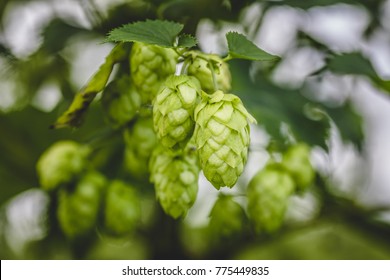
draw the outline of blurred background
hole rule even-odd
[[[190,0],[117,0],[113,1],[95,0],[55,0],[45,1],[1,0],[0,8],[0,259],[317,259],[390,259],[390,251],[390,0],[367,1],[337,0],[310,1]],[[93,103],[83,125],[76,129],[49,130],[49,126],[64,112],[76,93],[103,62],[113,45],[101,42],[109,31],[124,24],[149,18],[169,19],[185,24],[185,32],[197,36],[201,51],[223,55],[227,53],[225,33],[233,30],[246,34],[257,46],[282,58],[275,64],[241,61],[229,62],[233,78],[233,92],[240,96],[259,124],[252,129],[252,140],[247,167],[236,188],[224,192],[237,195],[236,200],[245,207],[245,202],[240,195],[250,179],[268,160],[270,150],[287,141],[291,136],[312,146],[311,160],[318,174],[315,186],[303,194],[291,197],[284,225],[280,231],[271,235],[257,235],[247,228],[227,239],[216,239],[208,231],[209,213],[219,193],[201,176],[197,201],[184,220],[174,220],[166,216],[155,202],[153,190],[147,182],[142,188],[151,188],[142,196],[142,225],[131,234],[119,237],[107,235],[97,227],[95,232],[82,241],[68,241],[59,230],[55,215],[55,199],[39,188],[35,165],[41,153],[55,141],[66,138],[86,144],[100,137],[101,131],[109,127],[102,116],[99,100]],[[103,141],[95,158],[97,168],[109,178],[115,178],[123,160],[122,145],[115,140]]]

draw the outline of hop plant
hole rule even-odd
[[[96,223],[101,202],[102,195],[106,185],[106,181],[103,175],[97,172],[89,172],[81,178],[81,179],[76,185],[74,191],[69,191],[65,189],[61,189],[59,193],[59,202],[57,211],[57,215],[60,226],[65,235],[71,238],[74,238],[89,233],[94,227]]]
[[[119,78],[111,82],[105,89],[103,93],[101,101],[108,120],[115,127],[119,127],[124,125],[132,120],[138,111],[140,107],[141,103],[141,98],[138,92],[136,91],[134,86],[132,85],[130,77],[124,75]]]
[[[291,175],[295,182],[298,189],[303,190],[312,184],[315,176],[315,172],[311,164],[310,159],[310,148],[307,144],[303,143],[298,143],[298,144],[291,146],[286,152],[283,156],[282,163],[284,167]]]
[[[140,206],[139,199],[135,190],[132,186],[118,180],[114,180],[116,181],[111,182],[107,190],[104,215],[105,227],[112,232],[116,234],[124,234],[129,233],[133,231],[139,219],[140,215]]]
[[[193,52],[191,57],[191,61],[189,65],[187,70],[188,74],[197,78],[200,82],[203,90],[208,93],[212,93],[217,90],[221,90],[225,92],[229,92],[231,88],[231,76],[229,68],[227,63],[222,60],[218,55],[209,54],[205,54],[198,52]]]
[[[198,189],[198,183],[199,169],[196,154],[190,151],[182,154],[175,153],[175,154],[161,146],[158,146],[154,151],[150,160],[150,171],[151,175],[150,179],[155,185],[156,196],[165,212],[174,218],[184,217],[195,201]]]
[[[242,232],[245,226],[245,220],[246,216],[243,208],[238,203],[234,201],[232,196],[228,195],[220,195],[214,205],[210,213],[210,220],[209,224],[211,231],[215,236],[221,237],[230,237],[239,233]]]
[[[248,214],[257,232],[266,232],[271,233],[279,229],[283,222],[284,215],[287,209],[288,199],[293,192],[295,187],[294,181],[287,171],[280,164],[270,164],[256,174],[251,180],[248,186],[247,192],[248,202]]]
[[[133,126],[124,130],[124,139],[126,148],[125,151],[125,165],[130,174],[137,178],[141,180],[148,179],[149,174],[149,170],[148,165],[150,157],[153,151],[157,144],[157,138],[153,126],[153,122],[152,118],[140,118],[136,120]]]
[[[199,153],[200,163],[205,176],[213,185],[217,189],[224,186],[233,187],[243,170],[247,159],[248,150],[250,139],[250,129],[248,121],[255,122],[255,120],[247,111],[238,97],[232,94],[225,94],[221,91],[217,91],[210,96],[204,96],[202,101],[195,109],[194,114],[196,125],[194,136]]]
[[[37,171],[41,187],[47,190],[52,190],[58,187],[59,185],[68,183],[74,180],[85,168],[87,164],[87,157],[89,153],[89,149],[87,147],[83,146],[76,142],[72,141],[60,141],[55,143],[51,146],[42,154],[37,163]]]
[[[195,125],[193,117],[193,113],[200,94],[200,85],[196,78],[191,77],[184,75],[179,76],[171,76],[167,79],[157,95],[153,103],[153,114],[154,128],[159,139],[164,147],[172,149],[184,148],[188,141],[192,136]]]
[[[143,103],[147,103],[153,100],[159,89],[162,83],[169,75],[173,75],[176,70],[176,64],[178,57],[174,50],[153,45],[149,45],[137,42],[133,44],[130,56],[130,67],[132,80],[136,88],[141,95],[142,101]]]

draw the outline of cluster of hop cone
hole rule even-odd
[[[119,72],[114,80],[104,90],[101,101],[107,118],[114,127],[122,130],[125,147],[125,166],[131,175],[140,180],[149,179],[154,185],[157,199],[166,213],[175,218],[184,217],[195,202],[198,190],[198,178],[201,170],[209,182],[217,189],[234,186],[244,169],[247,160],[250,141],[250,123],[257,122],[247,111],[239,97],[231,93],[231,75],[227,64],[220,56],[194,51],[180,52],[176,50],[135,42],[132,47],[130,55],[130,73]],[[77,211],[86,212],[92,222],[83,227],[90,229],[98,215],[99,201],[105,199],[105,216],[106,226],[115,232],[125,232],[134,224],[139,211],[136,196],[132,188],[119,181],[109,183],[85,167],[88,155],[86,147],[73,143],[65,142],[56,144],[45,152],[38,163],[38,173],[43,187],[48,190],[57,189],[60,185],[73,183],[73,190],[60,191],[58,217],[63,229],[71,235],[77,235],[72,228],[77,228]],[[286,153],[283,161],[270,163],[253,178],[248,187],[248,213],[257,230],[273,231],[280,226],[286,207],[288,197],[296,190],[304,188],[312,183],[314,175],[309,159],[309,148],[302,143]],[[243,211],[234,211],[229,215],[214,213],[224,211],[229,214],[229,209],[217,207],[211,211],[215,216],[225,217],[226,226],[233,224],[235,212],[241,217]],[[231,200],[232,209],[240,207],[231,196],[220,196],[221,201]],[[88,209],[88,197],[93,194],[97,197]],[[84,206],[75,207],[72,203],[77,204],[81,195]],[[105,193],[104,184],[109,185]]]

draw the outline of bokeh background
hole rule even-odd
[[[3,0],[0,4],[0,259],[7,259],[244,259],[390,259],[390,253],[390,27],[390,1],[338,1],[332,0],[308,1],[170,0],[128,1],[81,0],[24,1]],[[35,165],[41,153],[51,144],[60,139],[71,139],[84,143],[95,141],[108,126],[102,115],[99,100],[92,104],[82,128],[53,130],[47,129],[69,105],[74,95],[97,69],[114,45],[101,43],[110,30],[123,24],[149,18],[169,19],[185,24],[185,32],[198,36],[200,49],[208,53],[227,54],[225,33],[234,30],[245,34],[261,48],[282,58],[277,64],[237,61],[230,62],[233,79],[233,92],[239,95],[258,121],[258,125],[253,127],[249,161],[246,169],[236,188],[223,192],[237,194],[237,199],[245,208],[245,201],[240,195],[253,174],[262,168],[269,157],[270,147],[276,147],[291,136],[312,146],[312,162],[318,173],[316,184],[305,194],[292,197],[283,229],[272,235],[256,235],[249,229],[243,229],[241,234],[222,241],[211,240],[207,228],[210,210],[219,193],[201,176],[197,201],[185,219],[177,221],[165,216],[155,201],[152,188],[142,199],[144,225],[131,235],[118,237],[108,236],[98,229],[83,242],[68,241],[57,227],[52,196],[40,190]],[[96,166],[109,177],[115,177],[123,159],[122,146],[115,141],[102,142],[100,152],[96,157]]]

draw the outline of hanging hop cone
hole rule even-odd
[[[75,188],[72,192],[62,188],[59,194],[59,202],[57,211],[57,215],[60,226],[65,235],[71,238],[73,238],[87,234],[95,227],[102,198],[106,183],[104,176],[97,172],[89,172],[81,178],[81,179],[75,186]]]
[[[184,75],[179,76],[170,76],[165,82],[153,102],[153,116],[154,128],[158,138],[164,147],[175,150],[184,148],[188,141],[192,136],[195,125],[193,117],[194,110],[197,104],[198,98],[200,94],[200,87],[199,83],[195,78]]]
[[[222,60],[219,56],[210,54],[205,54],[197,52],[193,52],[190,63],[187,70],[188,75],[196,77],[200,82],[203,90],[208,93],[212,93],[217,90],[221,90],[225,92],[229,92],[231,88],[231,76],[229,68],[227,63]]]
[[[87,157],[89,153],[89,149],[85,146],[83,146],[76,142],[72,141],[60,141],[55,143],[51,146],[42,154],[37,163],[37,171],[41,187],[46,190],[52,190],[56,188],[60,185],[72,182],[77,176],[83,172],[87,164]]]
[[[198,184],[199,168],[196,155],[190,148],[187,152],[180,154],[175,154],[161,146],[158,146],[153,153],[150,162],[150,171],[151,175],[150,179],[155,185],[156,196],[162,207],[165,212],[166,213],[174,218],[184,217],[195,201],[198,189]]]
[[[270,233],[274,232],[281,227],[287,207],[289,197],[293,193],[295,186],[294,181],[287,171],[279,164],[270,164],[256,174],[251,180],[248,186],[247,192],[248,202],[248,214],[256,232],[265,232]]]
[[[148,165],[150,157],[153,151],[157,144],[157,138],[153,126],[153,122],[152,118],[140,118],[136,120],[133,126],[124,130],[125,154],[125,166],[130,173],[134,177],[139,180],[148,180],[149,176],[149,170]]]
[[[232,94],[225,94],[220,90],[209,96],[203,96],[203,100],[196,108],[194,113],[196,124],[194,135],[196,144],[199,152],[200,164],[205,176],[213,185],[217,189],[224,186],[232,187],[236,182],[243,171],[247,158],[248,150],[250,139],[250,129],[248,121],[253,122],[257,122],[247,111],[238,97]]]
[[[315,175],[315,172],[311,164],[310,159],[310,148],[307,144],[303,143],[298,143],[298,144],[291,146],[286,152],[283,156],[282,163],[284,167],[290,174],[294,180],[298,189],[299,190],[303,191],[313,183]]]
[[[151,102],[157,93],[162,83],[169,75],[173,75],[175,73],[178,56],[172,49],[159,47],[159,46],[145,44],[137,42],[133,44],[130,56],[130,67],[132,80],[136,88],[141,95],[143,104]]]
[[[130,77],[124,75],[119,78],[111,82],[105,89],[102,96],[101,102],[107,118],[110,123],[113,127],[120,127],[131,121],[134,117],[138,111],[141,105],[141,97],[132,84]]]
[[[240,234],[243,230],[245,226],[246,215],[243,208],[238,203],[234,201],[232,196],[228,195],[220,195],[214,205],[210,213],[210,219],[209,226],[212,234],[216,237],[226,237],[228,238]]]
[[[106,196],[104,218],[105,223],[105,227],[111,232],[118,235],[130,233],[134,230],[140,218],[141,213],[139,199],[136,191],[133,186],[129,185],[124,182],[116,180],[111,182],[107,190]]]

